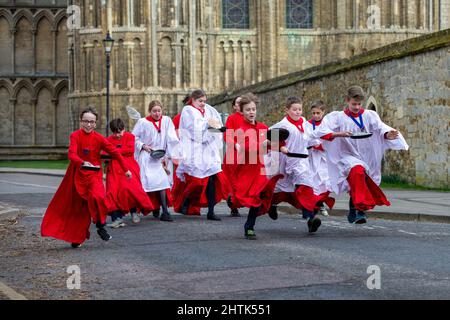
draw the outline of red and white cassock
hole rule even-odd
[[[140,168],[134,157],[135,143],[135,138],[133,134],[126,131],[119,140],[114,135],[108,136],[108,141],[115,146],[122,156],[127,166],[132,174],[132,178],[127,178],[125,174],[117,160],[111,159],[106,168],[106,195],[110,206],[107,211],[111,212],[117,210],[127,213],[133,208],[136,208],[138,212],[141,212],[145,215],[156,208],[143,189],[140,178]]]
[[[175,212],[181,212],[182,199],[174,196],[175,194],[183,192],[185,188],[185,182],[183,182],[177,177],[176,172],[178,165],[172,162],[172,161],[168,162],[172,164],[172,172],[171,176],[172,180],[172,196],[175,200],[174,207]],[[192,206],[192,205],[188,207],[187,215],[201,215],[201,208],[197,206]],[[173,123],[178,136],[179,124],[180,126],[181,113],[178,113],[173,119]]]
[[[316,209],[319,202],[324,200],[331,209],[334,204],[334,199],[329,197],[329,191],[318,192],[317,185],[320,183],[314,179],[314,175],[308,158],[301,158],[289,157],[281,153],[271,151],[266,158],[266,165],[271,174],[280,173],[284,175],[283,179],[279,180],[276,186],[273,200],[273,204],[277,204],[281,202],[287,202],[299,209],[304,208],[310,211]],[[298,121],[295,121],[287,116],[269,129],[282,128],[289,130],[289,136],[285,142],[288,151],[293,153],[308,154],[307,147],[315,143],[311,138],[312,128],[309,127],[305,118],[301,117]]]
[[[185,106],[182,111],[180,121],[179,132],[182,154],[182,160],[177,169],[177,175],[183,182],[185,173],[193,177],[202,178],[208,177],[222,171],[221,167],[222,159],[221,154],[223,146],[223,139],[222,134],[208,130],[208,119],[214,119],[218,121],[222,124],[220,116],[216,109],[211,106],[206,104],[204,110],[195,107],[190,105]]]
[[[135,158],[139,164],[142,186],[146,192],[153,192],[171,188],[170,179],[163,167],[163,161],[169,158],[180,158],[180,149],[179,140],[176,133],[174,125],[171,118],[163,115],[160,120],[156,121],[150,116],[148,117],[139,119],[132,132],[136,136],[135,147]],[[142,149],[144,144],[149,146],[154,150],[166,150],[166,156],[160,159],[155,159],[151,157],[150,153]]]
[[[376,205],[391,205],[378,186],[381,182],[381,162],[385,151],[389,149],[396,150],[408,150],[409,146],[400,132],[396,140],[387,140],[385,134],[394,129],[382,122],[379,116],[375,111],[362,109],[358,114],[353,114],[347,108],[343,111],[335,111],[326,115],[322,121],[322,125],[313,132],[313,137],[325,139],[322,143],[325,151],[332,190],[337,194],[349,191],[357,210],[366,210],[371,209]],[[338,138],[329,141],[331,132],[350,131],[354,133],[363,132],[363,127],[366,132],[374,133],[371,137],[364,139]]]
[[[175,173],[182,183],[173,188],[174,202],[174,211],[180,212],[182,204],[185,198],[190,198],[190,207],[208,207],[205,192],[209,176],[216,175],[215,185],[216,193],[216,203],[227,198],[229,193],[231,192],[229,183],[222,171],[222,160],[223,136],[221,132],[216,132],[208,130],[208,119],[213,119],[217,121],[222,125],[221,117],[215,108],[206,104],[203,110],[190,105],[184,106],[181,115],[179,127],[179,133],[182,158]]]
[[[312,178],[314,182],[314,189],[315,193],[320,194],[331,190],[331,185],[328,172],[328,168],[326,159],[326,155],[322,145],[322,141],[318,139],[313,139],[314,142],[310,142],[310,144],[314,144],[309,150],[309,161],[310,167],[312,174]],[[315,131],[321,125],[322,121],[308,120],[305,126],[309,132]]]

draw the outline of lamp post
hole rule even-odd
[[[114,39],[111,38],[109,31],[108,30],[106,37],[103,41],[103,46],[105,51],[106,59],[106,136],[110,135],[109,134],[109,96],[110,74],[110,54],[111,54],[114,43]]]

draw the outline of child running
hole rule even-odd
[[[244,236],[251,241],[257,238],[254,229],[257,217],[268,212],[272,199],[274,189],[278,180],[284,176],[276,175],[270,178],[266,174],[264,164],[264,156],[270,143],[267,139],[267,133],[268,127],[264,123],[256,121],[257,107],[259,100],[253,93],[247,93],[241,97],[239,104],[244,117],[241,126],[236,132],[236,143],[235,148],[238,152],[237,163],[235,170],[236,179],[233,185],[233,194],[227,199],[228,206],[232,209],[241,207],[245,207],[249,208],[247,220],[244,226]]]
[[[131,213],[132,223],[138,223],[140,220],[137,211],[141,212],[146,216],[154,207],[149,198],[142,187],[140,176],[140,169],[138,164],[134,158],[135,142],[135,138],[133,134],[125,131],[125,124],[122,119],[118,118],[113,120],[109,123],[112,134],[107,140],[118,149],[123,157],[125,162],[134,176],[130,179],[126,179],[120,166],[117,160],[109,160],[106,169],[106,185],[107,197],[111,206],[109,210],[112,222],[108,227],[115,228],[126,226],[122,219],[124,214]]]
[[[234,184],[237,177],[234,172],[236,167],[237,161],[237,153],[235,149],[236,139],[234,132],[241,127],[244,118],[239,105],[241,97],[237,96],[239,97],[234,98],[232,102],[233,113],[227,118],[225,126],[227,129],[226,134],[225,132],[224,137],[226,144],[226,149],[222,166],[223,171],[227,177],[232,186]],[[229,216],[235,217],[239,217],[240,214],[237,208],[232,208]]]
[[[325,152],[321,143],[318,140],[318,145],[308,147],[309,151],[309,159],[310,169],[312,172],[312,178],[314,182],[314,191],[318,194],[331,193],[331,187],[329,178]],[[315,131],[321,124],[325,113],[325,103],[321,100],[315,100],[310,107],[312,118],[306,123],[306,127],[311,131]],[[328,213],[323,202],[319,202],[319,211],[323,216],[328,216]]]
[[[315,136],[327,140],[331,140],[329,134],[334,131],[348,131],[352,133],[352,137],[331,142],[327,141],[323,143],[326,154],[332,190],[337,194],[348,191],[350,195],[348,218],[349,223],[362,224],[367,222],[365,211],[372,209],[378,205],[391,205],[379,186],[381,179],[381,163],[385,150],[391,149],[396,150],[408,150],[409,147],[401,133],[382,122],[378,114],[371,110],[365,110],[362,106],[365,96],[364,90],[359,86],[351,86],[347,91],[345,99],[347,105],[344,111],[335,111],[325,116],[319,129],[313,132]]]
[[[223,137],[221,132],[216,129],[223,128],[220,116],[216,109],[206,103],[207,99],[204,90],[198,89],[191,93],[181,113],[179,132],[180,138],[180,142],[183,158],[177,169],[177,175],[180,180],[180,183],[174,195],[175,199],[174,210],[183,214],[187,214],[191,206],[208,208],[207,216],[207,220],[218,221],[222,219],[216,215],[214,209],[216,204],[222,200],[227,198],[230,192],[230,188],[229,183],[221,168],[222,158],[221,153],[223,145]]]
[[[321,224],[321,220],[316,215],[319,203],[326,202],[330,208],[334,203],[334,199],[329,197],[329,192],[319,193],[315,191],[317,183],[314,179],[309,162],[307,148],[311,142],[311,132],[306,120],[302,115],[302,100],[296,96],[287,98],[285,107],[286,117],[276,124],[270,129],[281,128],[289,131],[289,135],[286,141],[287,154],[279,154],[272,151],[268,156],[266,162],[271,168],[275,167],[279,167],[279,173],[283,174],[284,178],[277,183],[273,200],[269,215],[272,219],[276,220],[278,216],[276,206],[279,202],[287,202],[296,208],[302,210],[302,215],[307,221],[307,226],[310,233],[316,232]],[[333,137],[345,136],[345,133],[333,133]]]
[[[182,192],[185,185],[178,177],[176,173],[178,166],[178,161],[175,162],[171,160],[173,164],[172,175],[172,195]],[[184,214],[188,215],[192,215],[201,216],[201,208],[197,206],[190,205],[184,213]],[[179,139],[179,129],[181,117],[181,112],[174,116],[172,120],[176,131],[177,136]],[[183,105],[186,105],[190,98],[190,94],[187,94],[182,101]],[[183,202],[181,198],[180,200],[181,204]],[[174,195],[173,198],[178,199]],[[174,209],[176,206],[174,203]]]
[[[159,209],[161,206],[163,212],[160,217],[160,221],[174,221],[168,209],[172,202],[171,198],[169,172],[166,166],[166,162],[167,157],[175,159],[179,158],[179,141],[171,118],[167,116],[163,116],[163,107],[160,101],[155,100],[150,102],[148,108],[149,116],[139,119],[134,128],[132,133],[136,136],[135,146],[136,144],[135,157],[139,164],[141,180],[143,188],[150,198],[152,203],[156,206],[157,210],[153,212],[156,218],[159,214]]]
[[[104,227],[106,222],[107,210],[106,196],[101,167],[101,150],[106,151],[114,159],[118,161],[123,173],[127,178],[131,178],[132,174],[129,170],[119,151],[103,136],[95,131],[98,115],[94,108],[90,107],[82,111],[80,116],[81,128],[70,135],[70,141],[68,155],[70,162],[65,175],[58,189],[52,199],[45,213],[41,227],[41,236],[50,237],[70,242],[73,248],[78,248],[84,241],[90,237],[89,228],[91,221],[97,226],[97,232],[103,241],[109,241],[111,237]]]

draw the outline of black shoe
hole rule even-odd
[[[208,212],[207,216],[207,220],[220,221],[221,221],[221,218],[220,218],[216,215],[214,213],[210,214]]]
[[[354,209],[350,209],[348,213],[347,218],[348,222],[352,224],[355,223],[356,217],[356,210]]]
[[[268,213],[269,217],[273,220],[277,220],[278,219],[278,215],[277,208],[276,206],[271,206]]]
[[[97,231],[98,235],[100,236],[102,240],[107,241],[113,238],[108,234],[108,232],[102,227],[100,228],[98,228]]]
[[[362,211],[358,211],[356,215],[354,223],[357,224],[365,224],[367,222],[367,218],[364,212]]]
[[[245,231],[245,238],[249,240],[256,240],[257,238],[255,233],[254,230],[248,229],[246,230]]]
[[[165,221],[170,222],[174,221],[169,213],[163,213],[160,218],[161,221]]]
[[[232,209],[233,205],[232,200],[232,198],[230,194],[227,199],[227,204],[230,209]]]
[[[308,231],[311,233],[313,233],[317,231],[321,224],[321,220],[317,217],[312,218],[308,219],[307,223],[308,227]]]
[[[232,209],[230,215],[232,217],[241,217],[241,215],[238,210],[239,209]]]
[[[82,244],[78,243],[71,243],[71,247],[73,248],[77,248],[81,247]]]
[[[152,213],[155,218],[159,218],[160,216],[160,211],[158,208],[157,210],[153,210]]]

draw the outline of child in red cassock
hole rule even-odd
[[[133,134],[129,132],[125,132],[125,124],[120,118],[114,119],[110,122],[110,128],[113,133],[107,140],[118,149],[123,157],[126,164],[132,173],[133,177],[128,180],[124,175],[120,163],[116,160],[110,160],[106,168],[106,181],[107,199],[109,200],[112,222],[109,226],[113,228],[121,227],[125,225],[122,219],[123,215],[129,212],[131,213],[133,223],[139,223],[139,218],[137,211],[141,212],[146,215],[155,208],[143,188],[140,179],[140,169],[138,164],[134,158],[135,142],[135,138]]]
[[[256,121],[256,116],[258,99],[253,93],[249,93],[242,96],[239,104],[244,117],[241,127],[236,132],[236,142],[235,147],[238,152],[236,169],[234,170],[236,177],[232,196],[228,198],[228,204],[231,208],[248,207],[249,209],[247,220],[244,226],[244,234],[246,238],[252,240],[257,238],[254,229],[257,216],[267,213],[271,203],[274,189],[278,179],[282,178],[282,175],[276,175],[271,178],[266,177],[263,157],[270,142],[266,139],[268,126],[263,123]]]
[[[118,161],[126,177],[131,179],[132,175],[119,151],[102,135],[94,131],[98,116],[97,112],[90,107],[82,111],[80,116],[81,128],[70,135],[70,141],[68,155],[70,162],[65,175],[59,187],[46,210],[41,227],[41,235],[51,237],[70,242],[74,248],[78,247],[90,236],[89,229],[91,221],[97,226],[97,231],[102,240],[109,241],[111,237],[104,228],[107,215],[107,208],[105,188],[103,182],[102,170],[93,171],[88,169],[97,166],[101,168],[101,150],[105,151]]]
[[[223,171],[232,186],[237,178],[234,172],[236,168],[237,162],[237,153],[235,147],[236,142],[236,138],[234,132],[241,127],[244,117],[240,109],[239,103],[242,97],[238,97],[234,98],[232,102],[233,113],[227,118],[225,126],[228,130],[224,133],[224,137],[226,144],[226,149],[222,166]],[[231,210],[230,216],[234,217],[238,217],[241,215],[236,207]]]

